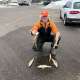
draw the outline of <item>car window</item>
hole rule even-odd
[[[71,8],[72,4],[72,2],[68,1],[64,6],[64,8]]]
[[[74,9],[80,9],[80,2],[75,2],[73,6]]]

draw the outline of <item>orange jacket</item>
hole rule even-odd
[[[42,27],[44,27],[46,30],[49,26],[51,28],[51,32],[55,33],[58,32],[58,28],[56,26],[53,21],[49,20],[48,21],[46,24],[46,27],[45,24],[41,21],[39,21],[33,25],[32,30],[32,32],[38,32],[38,28],[39,29]]]

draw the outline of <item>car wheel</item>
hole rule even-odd
[[[60,13],[60,19],[62,19],[61,14],[61,10]]]
[[[64,20],[64,25],[67,26],[69,22],[67,18],[67,16],[65,16],[63,22]]]

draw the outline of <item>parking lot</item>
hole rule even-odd
[[[31,5],[33,6],[23,6],[21,7],[17,6],[13,8],[0,8],[0,80],[80,80],[80,45],[80,24],[76,24],[76,23],[68,25],[69,26],[64,26],[63,21],[62,22],[59,18],[59,10],[57,9],[49,9],[50,18],[53,20],[58,27],[61,33],[62,38],[60,43],[61,47],[56,51],[57,55],[57,57],[59,64],[59,68],[57,69],[54,68],[45,70],[41,70],[37,69],[35,65],[34,65],[30,68],[27,67],[27,64],[30,59],[38,53],[33,51],[32,48],[32,38],[29,32],[34,22],[37,22],[35,21],[39,20],[39,14],[42,8],[40,7],[42,6]],[[43,53],[43,54],[46,53],[47,48],[45,48],[45,50]],[[50,46],[48,45],[47,45],[48,47]]]

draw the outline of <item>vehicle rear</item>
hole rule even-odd
[[[72,7],[67,13],[67,16],[70,21],[75,22],[80,22],[80,0],[77,0],[73,2]]]

